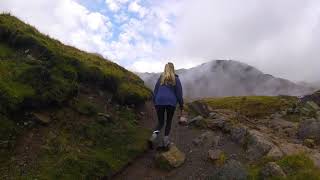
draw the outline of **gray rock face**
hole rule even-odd
[[[315,119],[309,119],[302,122],[299,127],[298,134],[299,138],[304,139],[313,139],[319,142],[320,140],[320,121]]]
[[[282,177],[282,178],[286,177],[286,175],[282,169],[277,163],[273,162],[270,162],[266,164],[261,171],[260,176],[261,174],[262,179],[268,179],[274,177]]]
[[[251,160],[256,160],[262,157],[268,153],[272,148],[275,145],[268,140],[264,135],[259,132],[255,130],[249,130],[248,132],[248,136],[247,153],[247,157]]]
[[[237,127],[232,127],[231,131],[230,135],[231,133],[231,139],[235,142],[241,144],[243,144],[245,140],[245,138],[247,134],[247,128],[243,126],[235,126]]]
[[[223,165],[221,169],[219,169],[217,173],[213,176],[213,179],[222,180],[247,180],[248,178],[248,174],[246,170],[245,166],[238,161],[232,159],[227,162],[227,163]]]

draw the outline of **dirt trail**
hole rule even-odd
[[[232,142],[228,136],[224,135],[220,132],[216,132],[208,130],[202,130],[192,127],[182,126],[178,124],[177,113],[175,113],[172,126],[172,130],[170,136],[171,141],[183,152],[186,154],[186,162],[179,168],[169,171],[160,170],[160,169],[156,167],[154,159],[157,152],[156,150],[150,150],[131,164],[114,178],[117,180],[140,180],[169,179],[179,179],[183,180],[192,179],[206,179],[211,177],[216,171],[218,167],[208,160],[208,149],[220,149],[224,151],[227,157],[237,157],[239,160],[244,159],[242,148]],[[147,111],[145,115],[146,118],[143,120],[142,125],[148,128],[153,128],[157,121],[152,103],[147,103]],[[195,145],[193,142],[194,139],[202,135],[204,133],[209,133],[209,138],[199,145]],[[220,144],[214,147],[212,141],[213,137],[216,137],[220,135]]]

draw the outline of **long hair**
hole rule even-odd
[[[163,85],[171,85],[175,86],[176,84],[175,72],[173,63],[170,62],[165,65],[165,68],[163,74],[162,72],[160,84]]]

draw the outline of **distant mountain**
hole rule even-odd
[[[183,85],[185,97],[192,98],[198,98],[220,96],[233,96],[256,95],[303,95],[312,92],[313,89],[302,85],[296,84],[286,79],[278,78],[268,74],[265,74],[254,67],[237,61],[229,60],[216,60],[209,62],[190,69],[185,69],[177,70],[176,72],[179,76]],[[160,74],[158,73],[137,73],[149,88],[153,89],[156,82]]]

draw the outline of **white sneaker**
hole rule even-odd
[[[153,147],[153,144],[158,136],[158,135],[160,132],[161,131],[157,130],[155,131],[154,131],[149,139],[148,144],[149,142],[149,146],[152,150]]]

